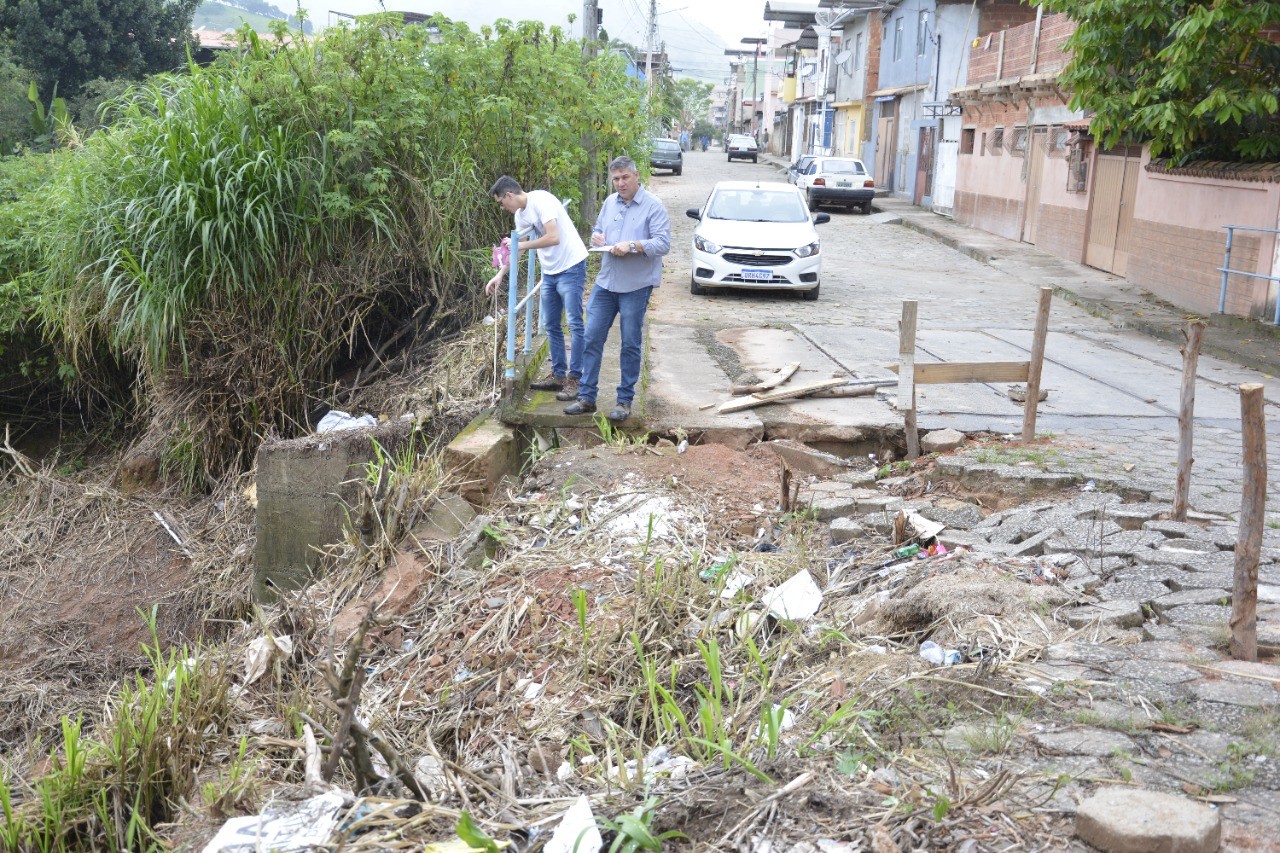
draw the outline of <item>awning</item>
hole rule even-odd
[[[928,87],[928,83],[923,83],[914,85],[890,88],[879,89],[871,93],[869,97],[873,97],[882,100],[922,91]]]

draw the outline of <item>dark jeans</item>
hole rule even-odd
[[[562,377],[567,376],[575,378],[582,376],[584,345],[583,301],[586,264],[585,260],[557,274],[542,273],[543,285],[540,295],[541,320],[547,335],[553,375]],[[562,313],[570,331],[570,353],[566,360]]]
[[[635,385],[640,375],[644,319],[653,288],[649,287],[626,293],[616,293],[596,286],[591,295],[587,311],[583,371],[578,395],[580,399],[596,402],[603,350],[615,317],[621,317],[621,379],[617,389],[617,402],[630,405],[634,398]]]

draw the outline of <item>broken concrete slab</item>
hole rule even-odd
[[[837,518],[830,524],[830,533],[833,544],[845,544],[865,537],[866,532],[861,525],[849,518]]]
[[[1086,664],[1103,664],[1127,659],[1128,653],[1119,646],[1102,643],[1094,643],[1077,640],[1072,640],[1055,644],[1046,648],[1043,653],[1045,660],[1063,660]]]
[[[1113,582],[1100,587],[1097,592],[1098,597],[1104,600],[1119,600],[1130,599],[1146,604],[1170,595],[1170,590],[1165,584],[1149,581],[1126,581],[1124,582]]]
[[[1230,619],[1231,607],[1209,604],[1191,604],[1170,609],[1162,614],[1162,619],[1167,621],[1174,626],[1182,628],[1193,627],[1225,627]]]
[[[815,476],[830,478],[849,471],[851,467],[850,462],[835,455],[814,449],[800,442],[788,439],[774,439],[762,444],[772,450],[787,467],[794,471]]]
[[[874,486],[875,482],[875,470],[847,470],[834,476],[834,479],[839,482],[861,488]]]
[[[933,453],[945,453],[961,447],[967,440],[965,434],[955,429],[947,428],[929,432],[921,437],[920,442],[921,452],[926,454]]]
[[[1207,539],[1177,538],[1167,538],[1155,545],[1159,550],[1168,551],[1193,552],[1211,553],[1219,550],[1216,544]]]
[[[858,500],[850,495],[843,496],[830,496],[818,497],[810,500],[807,505],[816,520],[825,521],[851,516],[857,512]]]
[[[1011,552],[1011,556],[1029,556],[1042,555],[1045,550],[1045,544],[1060,534],[1056,528],[1050,528],[1032,536],[1015,544]]]
[[[1132,751],[1135,746],[1134,741],[1128,736],[1114,730],[1085,727],[1056,732],[1037,733],[1031,736],[1031,740],[1041,748],[1058,754],[1081,755],[1096,757],[1107,757],[1118,751]]]
[[[367,464],[375,459],[375,440],[385,453],[394,454],[410,438],[411,424],[395,421],[368,428],[353,429],[301,437],[285,441],[265,442],[259,447],[256,458],[257,529],[255,550],[254,597],[259,600],[273,600],[280,591],[300,589],[325,570],[325,560],[317,549],[341,541],[348,508],[356,503]]]
[[[475,507],[483,507],[496,491],[503,478],[519,471],[521,457],[515,429],[501,422],[491,413],[485,413],[476,418],[454,438],[446,448],[444,456],[444,467],[462,481],[461,495]]]
[[[982,521],[983,517],[981,509],[974,504],[950,498],[937,498],[932,504],[921,508],[920,514],[928,519],[942,524],[951,529],[969,530]]]
[[[1145,525],[1150,523],[1162,513],[1168,511],[1169,507],[1163,504],[1145,503],[1132,503],[1128,504],[1113,504],[1106,507],[1103,511],[1103,517],[1115,522],[1126,530],[1135,530],[1144,529]]]
[[[1074,628],[1085,627],[1094,623],[1122,628],[1138,628],[1145,620],[1145,614],[1139,601],[1128,599],[1101,602],[1076,608],[1068,613],[1068,624]]]
[[[470,503],[457,493],[446,493],[433,501],[424,519],[416,524],[410,533],[421,540],[439,541],[452,539],[461,534],[477,515]]]
[[[1175,662],[1144,660],[1139,658],[1123,662],[1113,667],[1112,671],[1115,676],[1129,681],[1142,682],[1151,682],[1163,684],[1179,684],[1197,680],[1204,674],[1189,666]]]
[[[1082,803],[1076,817],[1075,832],[1081,839],[1107,853],[1154,853],[1161,850],[1170,853],[1213,853],[1219,849],[1221,838],[1221,815],[1217,810],[1184,797],[1137,788],[1109,787],[1100,790]]]
[[[1216,680],[1208,679],[1192,683],[1190,687],[1193,696],[1202,701],[1224,704],[1247,708],[1270,708],[1280,706],[1280,692],[1271,684],[1220,679]]]
[[[1168,593],[1155,599],[1153,605],[1158,612],[1165,613],[1176,608],[1200,605],[1221,605],[1230,603],[1231,594],[1228,590],[1211,588],[1198,588]]]

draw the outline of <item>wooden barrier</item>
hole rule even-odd
[[[1184,331],[1185,343],[1181,350],[1184,363],[1184,369],[1180,394],[1178,463],[1173,506],[1173,521],[1186,521],[1189,504],[1189,495],[1193,457],[1193,435],[1195,395],[1198,359],[1206,326],[1204,321],[1198,320],[1188,324]]]
[[[1230,652],[1234,659],[1249,661],[1257,661],[1256,613],[1258,590],[1258,572],[1265,515],[1267,472],[1264,402],[1264,386],[1259,383],[1240,384],[1244,479],[1239,528],[1234,554]]]
[[[951,362],[916,364],[914,359],[918,305],[915,300],[904,300],[899,329],[898,399],[897,408],[903,414],[907,445],[907,459],[919,457],[919,444],[915,389],[917,385],[1005,382],[1026,382],[1028,398],[1024,404],[1022,440],[1028,442],[1034,439],[1050,306],[1052,297],[1052,287],[1042,287],[1040,293],[1034,329],[1030,361],[1011,362]]]

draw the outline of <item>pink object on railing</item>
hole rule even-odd
[[[510,258],[510,237],[504,237],[499,245],[493,247],[492,258],[493,267],[499,269],[505,266],[509,266]]]

